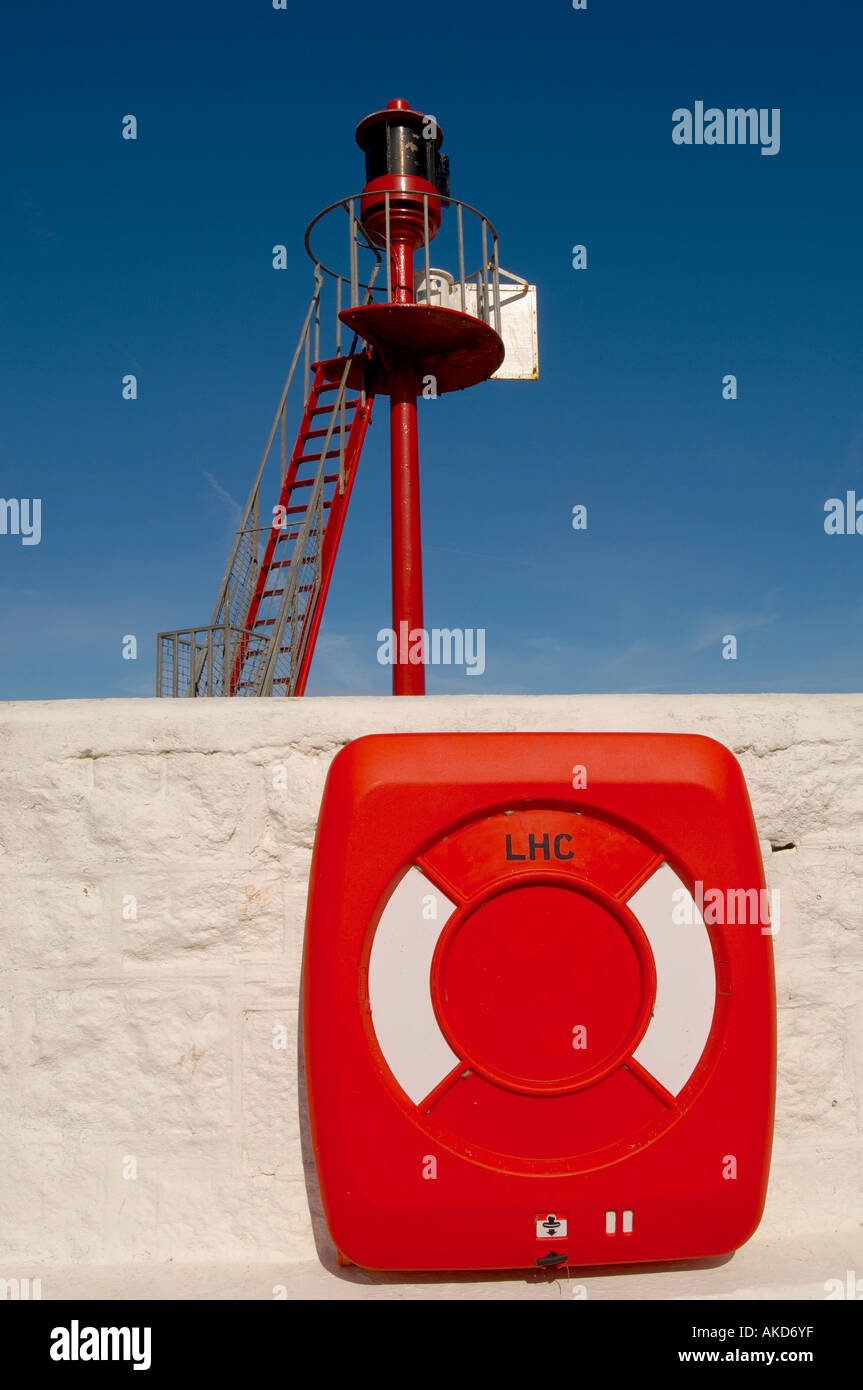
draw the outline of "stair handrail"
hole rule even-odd
[[[302,617],[299,641],[295,641],[295,633],[291,632],[289,695],[293,693],[304,648],[303,636],[307,629],[306,618],[313,605],[320,586],[322,546],[322,505],[326,459],[336,422],[346,394],[349,374],[354,362],[359,335],[354,333],[330,413],[328,426],[308,503],[291,555],[303,558],[313,516],[320,510],[315,574],[308,602]],[[278,613],[269,637],[270,645],[265,662],[261,666],[255,681],[257,695],[271,694],[289,609],[294,600],[299,581],[299,567],[292,559],[289,576],[283,587]],[[380,263],[379,261],[371,274],[364,303],[370,302],[374,282]]]
[[[258,506],[260,485],[298,361],[304,346],[308,339],[312,320],[319,306],[323,284],[323,277],[316,266],[314,276],[314,290],[309,304],[258,469],[250,490],[225,568],[210,624],[210,628],[225,626],[225,650],[222,658],[226,669],[231,670],[234,654],[232,646],[228,661],[228,632],[231,627],[230,600],[230,580],[242,540],[249,530],[248,522]],[[206,646],[195,661],[190,674],[185,696],[195,696],[207,657]],[[256,550],[252,557],[254,564],[259,563]]]

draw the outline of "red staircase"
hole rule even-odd
[[[228,694],[303,694],[364,438],[371,416],[374,391],[363,386],[362,369],[367,359],[360,357],[340,357],[312,364],[313,378],[296,441],[287,467],[251,599],[241,625],[243,629],[231,670]],[[254,634],[265,640],[266,660],[261,659],[262,644],[254,641]]]

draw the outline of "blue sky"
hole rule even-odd
[[[73,5],[50,2],[5,15],[0,70],[4,130],[0,497],[42,499],[42,543],[0,534],[0,699],[154,694],[155,633],[209,621],[240,504],[251,484],[312,286],[301,235],[312,215],[364,182],[354,125],[396,95],[437,116],[451,162],[452,194],[486,211],[500,231],[502,263],[539,286],[540,381],[487,384],[420,405],[426,625],[486,629],[485,675],[430,668],[428,692],[859,690],[863,671],[863,537],[824,534],[825,500],[863,489],[863,389],[860,297],[862,8],[851,0],[731,0],[721,5],[590,0],[584,13],[563,2],[414,6],[400,11],[342,3],[273,10],[271,0]],[[389,623],[388,402],[380,398],[364,453],[309,685],[309,694],[386,693],[391,672],[376,662],[376,632]],[[695,104],[781,109],[781,148],[674,145],[672,111]],[[139,400],[121,399],[121,378],[138,375]],[[120,138],[124,114],[137,115],[138,141]],[[588,530],[571,530],[574,504],[588,506]],[[571,269],[573,244],[588,246],[588,269]],[[738,376],[738,400],[722,400],[724,374]],[[738,660],[722,660],[722,637],[738,636]],[[273,271],[273,244],[288,246],[288,269]],[[122,660],[124,635],[138,637],[138,660]]]

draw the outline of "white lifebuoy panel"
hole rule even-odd
[[[456,907],[413,865],[392,892],[377,926],[369,963],[369,996],[372,1020],[378,1043],[394,1078],[416,1106],[447,1076],[459,1060],[449,1046],[435,1018],[430,989],[431,964],[438,937]],[[423,913],[430,896],[436,902],[437,917],[430,920]]]
[[[715,1008],[716,978],[710,939],[702,917],[689,891],[667,863],[663,863],[626,902],[647,936],[654,959],[657,983],[653,1017],[632,1056],[673,1095],[678,1095],[696,1067],[708,1040]],[[687,910],[680,912],[681,923],[672,918],[675,903]]]

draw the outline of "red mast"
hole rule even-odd
[[[424,378],[432,378],[435,393],[464,387],[490,376],[504,359],[504,346],[497,332],[471,314],[414,302],[414,254],[419,247],[427,248],[441,227],[442,205],[449,202],[448,161],[439,151],[443,136],[434,118],[413,110],[405,100],[395,99],[382,111],[371,114],[359,124],[355,137],[366,155],[367,180],[361,200],[361,222],[368,237],[388,254],[388,302],[344,311],[340,318],[376,348],[384,368],[375,389],[390,396],[392,573],[392,625],[397,641],[397,658],[393,668],[393,693],[400,696],[425,694],[425,665],[408,657],[422,654],[423,610],[417,400]]]

